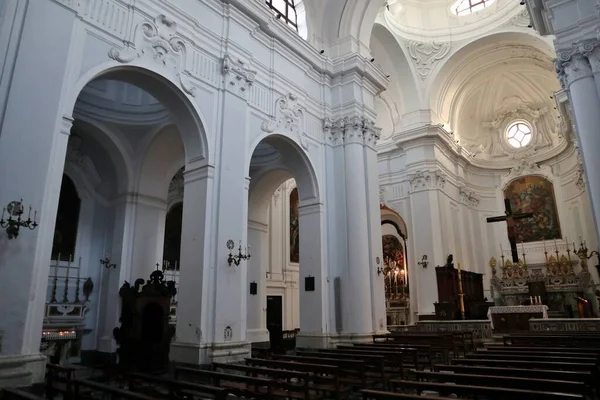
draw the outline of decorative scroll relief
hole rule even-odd
[[[517,177],[524,175],[541,175],[551,179],[553,178],[552,170],[549,166],[545,165],[540,166],[536,163],[523,159],[517,164],[511,168],[510,172],[502,176],[502,180],[503,186],[511,180]]]
[[[448,54],[450,50],[450,43],[443,43],[431,42],[427,43],[414,41],[409,41],[408,51],[411,57],[414,61],[421,80],[426,80],[436,64]]]
[[[531,23],[531,19],[530,18],[529,13],[525,7],[523,7],[522,11],[510,21],[510,23],[519,27],[523,27],[524,28],[528,27]]]
[[[577,175],[576,186],[582,191],[586,190],[585,189],[585,185],[584,172],[583,163],[580,152],[578,147],[576,146],[578,164]]]
[[[412,193],[423,190],[432,189],[444,189],[446,182],[446,175],[442,171],[438,170],[428,171],[423,171],[419,170],[414,173],[408,176],[411,189]]]
[[[249,68],[246,62],[239,59],[234,60],[230,55],[226,54],[223,59],[222,64],[222,72],[225,78],[226,89],[243,97],[245,97],[250,86],[254,83],[256,76],[256,71]]]
[[[308,144],[306,138],[306,134],[304,131],[304,108],[299,104],[295,95],[290,93],[277,99],[275,106],[275,116],[270,122],[263,122],[262,126],[262,130],[268,133],[271,133],[275,131],[282,132],[288,132],[297,136],[302,147],[306,150],[308,149]]]
[[[480,200],[480,196],[476,193],[467,189],[465,186],[459,188],[459,192],[460,198],[462,203],[473,206],[475,207],[479,205]]]
[[[109,57],[121,63],[129,63],[136,59],[146,58],[155,62],[173,73],[177,78],[182,89],[188,94],[192,96],[196,96],[196,88],[191,85],[189,81],[189,72],[185,70],[186,56],[186,45],[183,39],[177,35],[177,23],[161,14],[152,21],[145,21],[139,24],[136,28],[134,47],[128,47],[124,49],[112,48],[109,52]]]

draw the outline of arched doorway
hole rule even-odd
[[[283,332],[296,330],[295,323],[283,323],[295,309],[299,309],[297,344],[323,347],[324,334],[327,324],[326,277],[322,244],[322,206],[315,173],[307,156],[291,139],[277,135],[271,135],[263,139],[254,150],[249,169],[250,181],[248,216],[248,243],[252,246],[253,254],[248,263],[248,282],[257,284],[257,295],[249,294],[247,301],[248,324],[247,335],[249,342],[264,343],[271,341],[272,345],[279,346]],[[288,290],[266,292],[269,279],[284,282],[292,287]],[[273,308],[281,306],[281,310],[268,310],[269,303]],[[267,324],[267,313],[271,317],[269,331]],[[268,303],[267,294],[271,297]]]
[[[386,303],[386,316],[388,329],[393,331],[395,326],[408,325],[411,321],[411,304],[409,270],[406,241],[408,236],[406,224],[398,213],[385,205],[381,205],[382,244],[383,250],[382,271],[384,276]]]

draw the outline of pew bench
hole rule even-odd
[[[384,366],[386,375],[398,375],[403,380],[405,376],[405,367],[402,352],[394,351],[380,351],[365,349],[342,349],[338,347],[337,349],[319,349],[319,353],[332,354],[338,354],[342,353],[354,355],[378,356],[383,358]]]
[[[271,394],[276,397],[282,397],[290,399],[310,400],[315,399],[317,400],[323,397],[312,393],[311,395],[309,384],[309,374],[305,372],[282,370],[260,367],[254,367],[246,365],[218,363],[212,363],[214,371],[220,370],[224,372],[231,371],[244,372],[246,376],[261,377],[274,380],[273,381]]]
[[[272,398],[273,380],[269,379],[254,377],[249,377],[244,375],[223,373],[213,371],[182,367],[177,367],[174,372],[175,374],[175,379],[179,379],[184,376],[188,379],[201,379],[204,381],[208,380],[212,385],[226,389],[232,394],[243,397],[247,397]]]
[[[402,359],[402,364],[404,368],[410,368],[419,369],[418,349],[412,348],[396,348],[386,349],[374,347],[364,347],[349,345],[337,345],[336,349],[342,350],[345,352],[371,352],[379,354],[391,354]],[[331,348],[326,350],[332,350]]]
[[[422,396],[418,394],[409,394],[389,392],[382,391],[368,390],[361,390],[363,400],[384,400],[393,399],[416,400],[448,400],[448,397],[430,396]]]
[[[74,398],[78,400],[90,399],[94,399],[93,392],[101,392],[105,399],[107,395],[111,399],[144,400],[155,400],[155,398],[142,394],[114,387],[93,381],[82,379],[73,379],[72,383],[74,392]]]
[[[293,371],[307,372],[311,374],[309,384],[310,388],[320,393],[327,393],[339,400],[348,398],[351,392],[352,387],[342,385],[342,372],[339,367],[328,365],[295,362],[291,361],[273,360],[254,358],[246,358],[246,365]]]
[[[365,370],[365,375],[367,379],[371,379],[381,383],[385,386],[387,383],[388,378],[386,372],[385,358],[380,355],[369,355],[357,353],[356,354],[339,352],[334,350],[333,352],[311,351],[296,351],[296,354],[301,357],[314,357],[330,359],[335,359],[345,361],[359,360],[364,362]]]
[[[5,400],[45,400],[45,398],[23,390],[19,389],[6,388],[0,390],[0,399]]]
[[[395,392],[399,389],[407,389],[416,390],[419,394],[424,391],[432,391],[437,392],[442,396],[446,396],[450,394],[454,394],[461,397],[485,396],[486,398],[502,400],[508,399],[515,400],[531,400],[535,399],[544,400],[583,400],[584,396],[579,394],[555,392],[526,390],[498,387],[494,387],[427,382],[396,380],[390,380]]]
[[[137,391],[141,388],[137,381],[140,381],[149,384],[157,385],[166,388],[167,392],[167,397],[172,400],[181,399],[183,394],[189,397],[206,399],[207,398],[218,400],[225,400],[228,394],[227,390],[219,387],[195,383],[182,380],[178,380],[166,377],[136,373],[130,373],[125,376],[128,382],[129,390]],[[149,393],[144,393],[150,395]]]
[[[593,371],[596,367],[596,363],[570,363],[564,362],[542,361],[518,360],[510,359],[506,360],[502,359],[493,359],[467,358],[462,359],[457,359],[453,360],[454,364],[459,365],[489,366],[504,367],[526,368],[537,369],[551,369],[567,371]]]
[[[598,357],[585,357],[581,355],[574,356],[554,355],[546,353],[545,354],[537,353],[535,355],[523,353],[521,354],[509,354],[489,352],[485,351],[486,352],[478,352],[468,355],[468,358],[498,360],[513,360],[536,361],[567,363],[583,363],[598,364]]]
[[[416,379],[430,382],[449,383],[453,383],[461,385],[471,385],[493,387],[503,387],[507,388],[540,391],[561,392],[579,394],[590,394],[589,388],[582,382],[578,382],[561,380],[538,379],[513,376],[501,376],[470,374],[441,372],[419,371],[415,371]]]
[[[417,357],[417,361],[424,366],[432,367],[434,363],[434,359],[433,352],[430,345],[406,345],[390,343],[356,343],[351,347],[364,348],[375,349],[383,351],[406,351],[404,350],[416,351]]]

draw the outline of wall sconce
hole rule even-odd
[[[378,276],[379,276],[384,272],[382,268],[380,266],[380,259],[377,255],[376,259],[377,269],[376,271]]]
[[[38,225],[36,221],[37,209],[34,213],[33,222],[31,219],[31,215],[32,207],[30,206],[27,220],[22,220],[21,216],[23,213],[24,207],[21,199],[20,201],[11,201],[2,211],[2,215],[0,218],[0,227],[5,228],[9,239],[17,238],[21,227],[28,228],[33,231]],[[6,221],[4,217],[6,210],[8,213],[8,218]]]
[[[111,259],[109,255],[105,255],[103,259],[100,259],[100,263],[107,269],[114,269],[116,268],[116,264],[111,264]]]
[[[427,257],[427,255],[423,255],[421,261],[417,263],[417,264],[422,266],[423,268],[427,268],[428,264]]]
[[[227,261],[229,266],[231,266],[233,262],[238,267],[242,260],[248,260],[251,256],[249,252],[250,250],[250,246],[247,246],[245,252],[247,253],[243,255],[242,251],[241,240],[239,247],[237,255],[232,255],[231,251],[234,247],[234,241],[230,239],[227,242],[227,248],[230,250]]]

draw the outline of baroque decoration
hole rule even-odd
[[[262,130],[268,133],[271,133],[277,131],[283,131],[291,133],[297,136],[302,147],[306,150],[308,149],[308,144],[306,138],[306,134],[304,131],[304,110],[302,106],[298,104],[297,96],[290,93],[277,99],[275,106],[275,116],[270,122],[263,122],[262,126]]]
[[[540,107],[527,103],[517,96],[503,100],[502,107],[493,120],[482,124],[482,143],[476,143],[465,142],[463,146],[470,152],[471,156],[489,160],[496,159],[526,159],[536,154],[541,150],[551,148],[554,142],[552,137],[562,130],[558,128],[561,122],[550,113],[548,107],[544,106]],[[507,127],[518,121],[522,121],[531,126],[532,134],[531,142],[522,147],[513,147],[507,139],[506,133]]]
[[[189,79],[190,73],[185,69],[186,51],[186,45],[184,40],[178,34],[178,28],[177,23],[164,15],[160,14],[152,21],[144,21],[136,27],[135,39],[132,47],[127,47],[124,49],[112,48],[109,52],[109,57],[121,63],[129,63],[134,60],[146,57],[162,65],[173,72],[184,92],[192,96],[196,96],[196,88],[191,85]]]
[[[414,173],[408,176],[412,192],[429,189],[443,189],[445,185],[446,181],[446,176],[441,170],[423,171],[419,170]]]
[[[222,72],[225,78],[226,89],[243,97],[247,94],[248,90],[255,80],[257,72],[249,68],[247,63],[240,59],[235,60],[228,54],[224,56],[222,63]]]
[[[445,43],[429,42],[427,43],[414,41],[410,41],[408,47],[408,51],[411,57],[414,61],[421,80],[426,80],[429,75],[439,61],[445,57],[449,52],[451,47],[450,43]]]
[[[515,229],[518,242],[531,242],[561,238],[561,233],[553,185],[551,182],[543,177],[535,175],[528,175],[516,179],[509,183],[504,190],[504,197],[510,199],[514,213],[524,213],[531,212],[535,215],[531,218],[517,220]]]
[[[346,143],[362,143],[372,148],[375,146],[381,135],[381,129],[375,126],[375,122],[367,117],[361,116],[353,116],[351,117],[343,117],[336,119],[325,117],[323,121],[323,129],[327,140],[334,145],[340,145]]]

